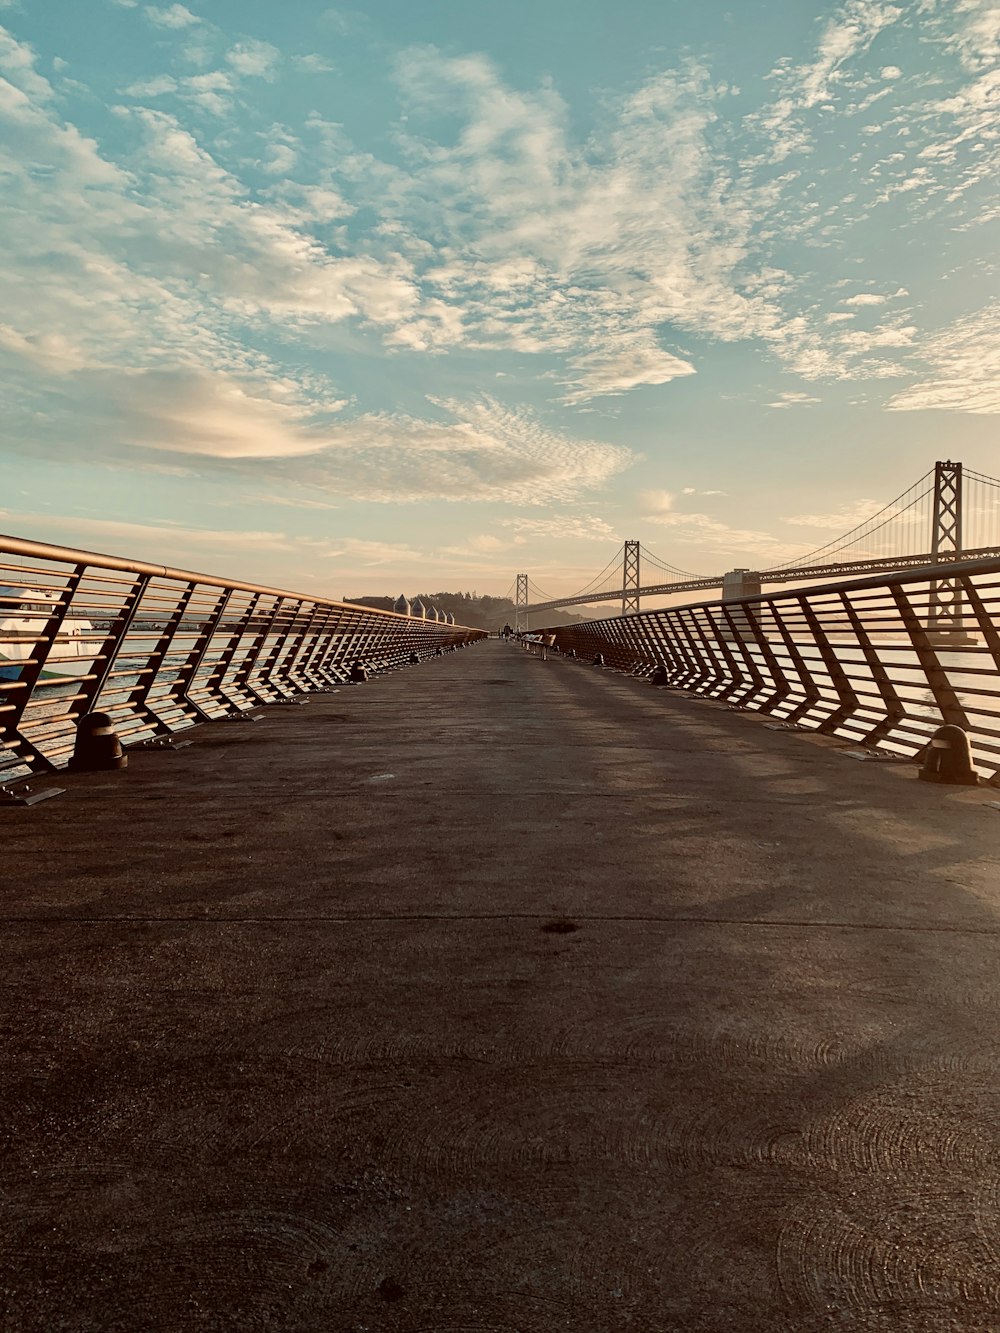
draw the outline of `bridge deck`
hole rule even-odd
[[[553,1330],[996,1329],[1000,1315],[1000,890],[996,792],[926,787],[908,770],[855,763],[819,742],[582,665],[538,659],[495,642],[360,687],[198,732],[190,749],[134,755],[128,773],[69,776],[64,797],[3,815],[3,1092],[0,1108],[0,1328],[15,1330],[446,1330],[547,1333]]]

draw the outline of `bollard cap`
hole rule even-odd
[[[94,711],[83,715],[77,722],[78,733],[89,734],[97,734],[110,731],[113,727],[113,720],[107,712]]]

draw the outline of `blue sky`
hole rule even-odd
[[[333,595],[448,587],[502,593],[521,569],[554,594],[575,592],[631,536],[680,568],[709,573],[735,565],[763,567],[829,541],[947,456],[999,474],[1000,310],[997,286],[1000,9],[993,0],[689,1],[605,0],[369,0],[355,9],[259,0],[0,0],[0,406],[5,476],[0,525],[9,532]]]

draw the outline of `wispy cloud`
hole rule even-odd
[[[843,304],[847,306],[859,307],[870,306],[879,306],[897,298],[908,296],[906,289],[901,288],[892,294],[884,294],[872,292],[860,292],[844,299]]]
[[[896,22],[904,12],[900,7],[875,0],[846,0],[825,23],[820,34],[814,58],[805,64],[783,59],[772,71],[770,76],[780,93],[770,106],[751,115],[748,122],[769,141],[772,160],[779,162],[796,153],[808,150],[813,142],[804,114],[854,86],[849,63],[860,53],[867,49],[882,30]]]
[[[590,515],[559,515],[542,518],[534,518],[522,516],[501,520],[504,526],[511,528],[518,536],[560,540],[580,540],[607,543],[619,542],[621,538],[611,525],[604,520]]]
[[[178,30],[187,28],[197,24],[202,20],[179,2],[171,5],[162,7],[147,4],[144,8],[144,13],[151,23],[155,26],[166,29]]]
[[[862,499],[832,511],[821,514],[805,514],[786,517],[781,520],[792,525],[833,531],[837,533],[845,533],[860,525],[875,514],[886,508],[884,501],[868,499]]]
[[[768,403],[768,407],[781,409],[799,406],[813,405],[821,402],[821,398],[799,391],[784,391],[779,393],[776,399]]]
[[[281,59],[281,52],[271,44],[260,40],[246,39],[237,44],[226,53],[226,62],[241,75],[245,76],[271,78]]]
[[[701,512],[688,513],[672,512],[647,519],[669,530],[671,544],[701,547],[722,564],[738,564],[749,557],[755,563],[771,565],[794,557],[805,552],[809,548],[803,543],[791,544],[765,531],[734,527],[719,519]],[[701,572],[715,573],[714,569]]]
[[[956,321],[951,325],[923,340],[919,348],[921,359],[931,365],[931,372],[914,384],[892,396],[886,405],[890,411],[936,410],[978,414],[1000,414],[1000,302],[996,302]]]

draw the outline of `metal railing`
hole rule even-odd
[[[607,666],[640,674],[659,670],[658,683],[770,715],[791,725],[837,736],[890,754],[915,755],[923,749],[935,729],[944,723],[960,726],[969,734],[976,766],[983,777],[996,778],[1000,767],[1000,559],[956,561],[876,577],[733,600],[702,603],[550,629],[559,650],[587,658],[601,653]]]
[[[191,572],[0,536],[0,783],[65,766],[72,754],[79,718],[96,709],[109,713],[124,745],[166,736],[201,722],[236,716],[260,705],[278,703],[346,682],[357,665],[373,671],[400,667],[411,659],[484,637],[483,631]]]

